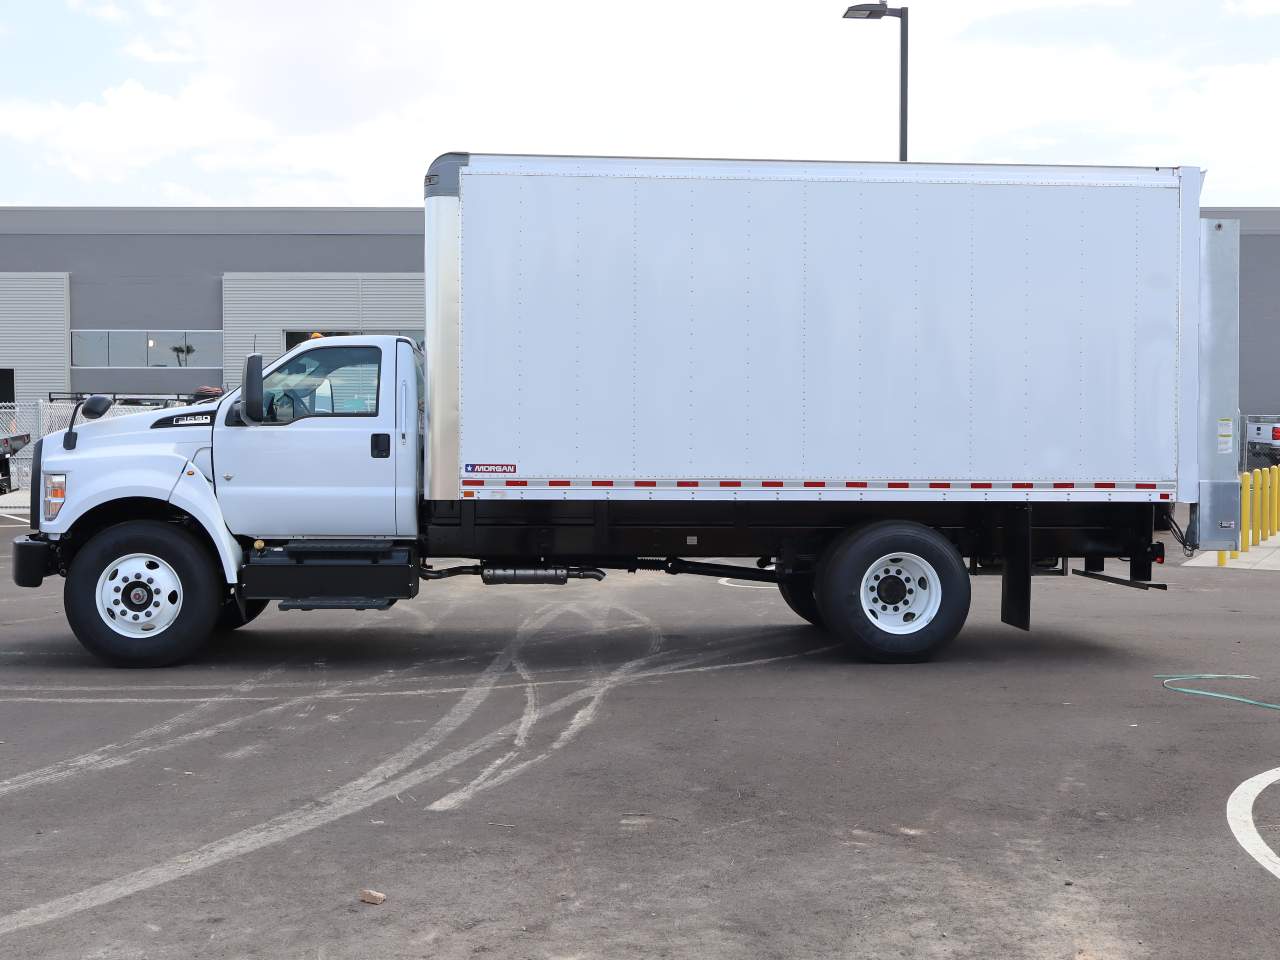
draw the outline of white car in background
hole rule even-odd
[[[1261,460],[1263,465],[1280,465],[1280,418],[1274,418],[1274,422],[1255,422],[1251,420],[1246,423],[1246,441],[1250,467],[1257,465],[1257,461]]]

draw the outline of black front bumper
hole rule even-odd
[[[39,587],[47,574],[53,572],[54,551],[47,541],[34,539],[29,536],[22,536],[13,540],[13,581],[19,587]]]

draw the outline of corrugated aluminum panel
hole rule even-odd
[[[1199,300],[1200,314],[1198,353],[1199,400],[1196,418],[1199,447],[1199,503],[1190,532],[1201,549],[1238,549],[1240,534],[1240,484],[1238,472],[1242,445],[1246,442],[1240,431],[1239,389],[1240,221],[1213,219],[1201,221],[1200,256],[1202,269]]]
[[[18,403],[28,403],[47,398],[48,393],[69,390],[70,347],[69,342],[69,273],[0,273],[0,366],[15,370],[15,396]]]
[[[814,484],[804,496],[872,497],[852,481],[892,480],[929,498],[955,496],[962,482],[1015,481],[1049,485],[1044,497],[1159,498],[1178,477],[1179,352],[1186,281],[1196,278],[1196,259],[1181,260],[1180,209],[1200,182],[1176,169],[665,161],[473,156],[461,173],[460,459],[462,466],[500,467],[512,478],[805,480]],[[988,499],[1033,497],[998,485],[975,495]],[[737,497],[718,486],[669,495]],[[530,486],[503,495],[545,497]]]
[[[257,351],[269,362],[285,351],[285,330],[346,331],[356,333],[374,333],[403,329],[421,331],[424,322],[422,274],[326,273],[228,273],[223,275],[223,328],[224,378],[230,388],[238,386],[245,356]]]

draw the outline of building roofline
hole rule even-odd
[[[7,235],[236,235],[421,235],[423,231],[423,210],[419,207],[254,207],[68,206],[0,206],[0,234]]]
[[[423,232],[423,210],[418,207],[313,207],[291,206],[259,207],[164,206],[0,206],[0,235],[387,235],[420,236]],[[1247,206],[1223,207],[1202,207],[1201,216],[1240,220],[1243,235],[1280,235],[1280,207]]]
[[[1242,235],[1273,235],[1280,234],[1280,207],[1245,206],[1243,207],[1203,207],[1201,212],[1203,217],[1222,219],[1240,220]]]

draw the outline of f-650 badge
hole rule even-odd
[[[210,426],[213,421],[213,413],[206,413],[202,414],[175,415],[159,419],[152,424],[152,428],[166,428],[192,426]]]
[[[517,466],[513,464],[470,463],[465,465],[465,472],[473,474],[513,474],[517,473]]]

